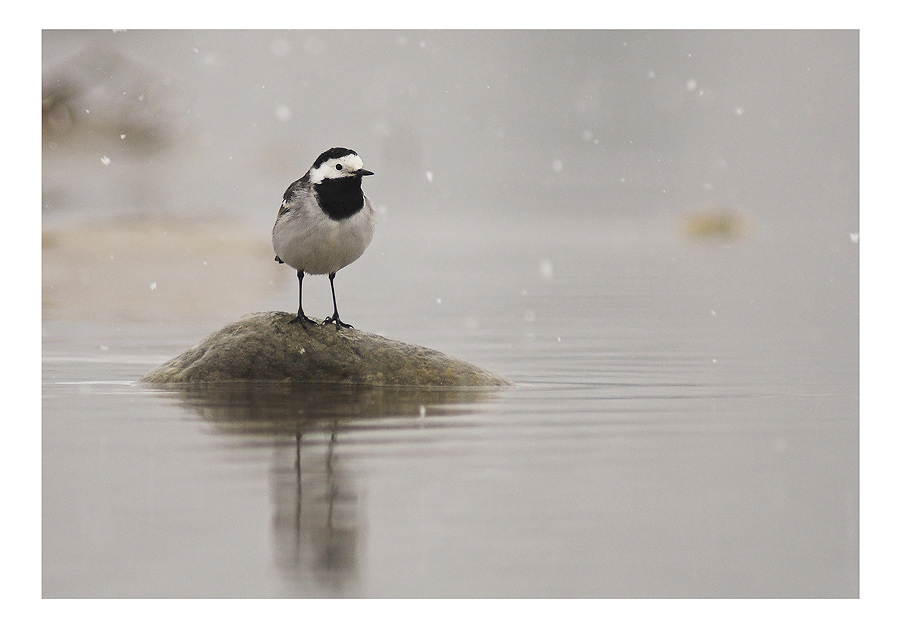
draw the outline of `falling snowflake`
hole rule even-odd
[[[285,122],[290,120],[292,116],[292,111],[288,106],[284,104],[279,104],[276,108],[275,114],[277,119],[282,122]]]
[[[539,266],[539,273],[541,277],[544,281],[552,281],[554,274],[553,265],[550,259],[545,258],[540,261]]]

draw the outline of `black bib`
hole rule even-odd
[[[361,186],[361,178],[356,176],[333,179],[326,179],[313,186],[317,199],[324,213],[333,220],[342,220],[350,217],[362,209],[364,204],[364,198]]]

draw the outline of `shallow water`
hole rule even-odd
[[[466,242],[472,260],[484,259],[500,282],[448,281],[427,317],[412,315],[402,298],[373,297],[374,314],[351,279],[344,283],[347,313],[381,318],[390,336],[424,343],[507,375],[517,382],[515,389],[460,393],[322,386],[242,385],[155,390],[134,383],[148,369],[201,339],[204,327],[44,320],[44,595],[52,596],[694,597],[855,596],[858,585],[858,371],[853,292],[855,251],[848,242],[841,254],[849,264],[821,291],[847,299],[826,308],[817,295],[762,279],[781,259],[763,239],[703,245],[648,232],[649,245],[634,245],[631,233],[605,236],[632,245],[603,247],[574,229],[547,246],[554,277],[549,280],[526,245]],[[464,239],[447,228],[434,265]],[[382,280],[398,291],[405,281],[397,276]],[[445,276],[425,262],[418,270],[441,278]]]
[[[296,308],[296,278],[273,261],[267,235],[288,176],[247,167],[248,144],[229,152],[215,145],[150,160],[122,175],[126,188],[103,181],[125,157],[102,163],[89,146],[66,157],[45,147],[43,281],[43,596],[48,597],[857,597],[859,593],[859,266],[856,134],[818,132],[844,121],[854,102],[818,106],[820,93],[843,94],[814,62],[830,51],[837,60],[857,41],[835,33],[839,44],[822,51],[818,35],[740,35],[737,47],[799,65],[783,70],[797,102],[766,101],[769,57],[740,54],[749,67],[719,66],[718,55],[733,42],[727,35],[664,34],[656,56],[645,33],[628,50],[649,56],[655,77],[680,86],[697,68],[664,68],[689,47],[716,104],[701,111],[747,125],[735,135],[696,137],[697,127],[676,115],[676,135],[693,139],[671,158],[642,161],[604,141],[603,162],[622,168],[603,180],[578,179],[579,159],[587,159],[582,136],[529,162],[569,126],[570,110],[541,109],[546,134],[520,144],[497,163],[500,186],[437,169],[431,188],[405,182],[390,150],[361,152],[376,175],[366,187],[380,209],[375,240],[362,259],[337,275],[340,316],[361,329],[446,352],[515,380],[515,388],[458,392],[275,384],[152,388],[136,383],[142,374],[248,312]],[[163,47],[139,33],[114,40],[158,62],[168,54],[173,77],[225,68],[189,33],[169,35]],[[442,160],[462,169],[472,154],[465,146],[504,120],[472,120],[459,102],[448,117]],[[622,132],[672,111],[612,101]],[[306,311],[319,318],[331,312],[327,280],[304,281]],[[441,72],[428,71],[437,56],[406,69],[423,82],[417,97],[441,96]],[[450,59],[466,57],[467,35],[441,34],[437,48]],[[690,229],[692,215],[720,214],[741,228]],[[718,146],[739,165],[692,177],[714,162],[709,146]],[[293,45],[304,34],[257,34],[237,38]],[[182,203],[170,202],[188,177],[206,181]],[[87,35],[45,35],[45,55],[67,43]],[[193,43],[200,66],[181,66],[177,51]],[[516,154],[540,177],[510,177]],[[627,79],[631,61],[595,52]],[[828,161],[815,161],[821,136],[837,144]],[[204,151],[237,155],[237,165],[206,161]],[[232,101],[250,109],[260,96],[241,91]],[[245,68],[268,67],[269,44]],[[528,107],[512,80],[501,94]]]

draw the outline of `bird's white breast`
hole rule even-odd
[[[281,216],[273,229],[273,246],[278,257],[288,265],[309,274],[330,274],[348,265],[360,257],[372,239],[374,230],[374,212],[367,198],[362,210],[342,221],[333,220],[320,211],[306,211],[297,207]]]

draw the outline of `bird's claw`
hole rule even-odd
[[[318,326],[318,323],[310,318],[304,315],[299,315],[288,323],[292,324],[299,322],[304,329],[307,328],[307,323],[311,324],[314,326]]]
[[[330,316],[324,320],[322,324],[324,325],[331,324],[335,324],[336,329],[345,328],[350,329],[354,328],[352,325],[345,323],[337,316]]]

